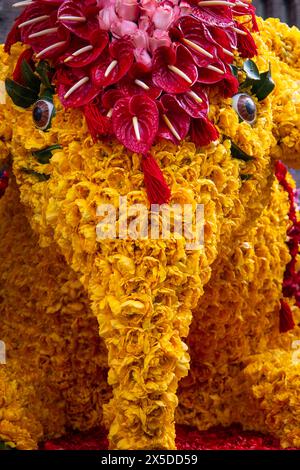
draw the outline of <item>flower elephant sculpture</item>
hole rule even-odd
[[[192,425],[202,429],[239,422],[244,428],[277,435],[283,447],[300,446],[300,366],[297,353],[300,315],[298,244],[300,239],[294,184],[284,165],[300,167],[300,32],[273,19],[265,21],[255,17],[254,7],[246,0],[215,1],[97,0],[31,0],[14,4],[22,9],[0,53],[0,77],[3,82],[0,110],[1,203],[0,338],[6,346],[6,364],[0,365],[0,440],[20,449],[34,449],[44,439],[61,436],[69,429],[85,431],[103,423],[108,429],[111,449],[175,449],[175,423]],[[204,207],[204,244],[191,248],[171,216],[169,237],[151,237],[147,230],[142,237],[114,236],[108,223],[109,236],[98,236],[106,219],[99,206],[115,208],[114,233],[124,228],[122,203],[126,199],[126,217],[132,222],[134,206],[145,207],[144,222],[156,214],[159,227],[162,219],[160,207]]]

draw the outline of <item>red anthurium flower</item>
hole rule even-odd
[[[68,46],[70,38],[70,33],[64,27],[57,25],[56,18],[56,12],[54,12],[49,15],[42,15],[45,19],[22,28],[21,35],[22,42],[31,46],[37,55],[37,58],[45,59],[46,58],[57,58]]]
[[[136,95],[134,96],[121,99],[117,102],[114,108],[112,118],[114,132],[117,138],[125,147],[134,152],[145,154],[148,152],[158,132],[159,114],[156,102],[145,95]]]
[[[105,115],[102,111],[101,107],[99,103],[97,98],[96,100],[89,104],[84,106],[83,110],[89,130],[95,142],[98,138],[102,136],[106,136],[111,134],[111,122],[110,118]]]
[[[36,1],[31,4],[27,6],[19,17],[15,21],[13,27],[8,35],[5,45],[5,52],[10,52],[11,46],[17,42],[21,41],[27,44],[26,39],[27,36],[26,33],[31,25],[25,25],[28,20],[41,19],[35,25],[42,25],[44,20],[48,18],[53,11],[56,16],[56,10],[55,5],[45,5],[40,2]],[[22,25],[25,23],[24,27]]]
[[[102,94],[102,104],[105,110],[109,111],[113,109],[115,105],[120,99],[129,97],[131,95],[129,95],[122,90],[118,88],[113,88],[106,91]]]
[[[177,23],[177,33],[174,27],[172,31],[173,36],[188,48],[192,55],[195,63],[199,66],[205,66],[217,60],[217,44],[214,40],[209,31],[200,21],[191,17],[187,16],[181,18]]]
[[[189,115],[183,110],[176,100],[174,96],[170,95],[163,95],[160,100],[161,109],[159,129],[158,133],[159,137],[164,138],[173,142],[177,144],[186,137],[189,130],[191,120]]]
[[[65,64],[70,67],[84,67],[96,61],[103,51],[108,44],[109,40],[108,32],[104,31],[95,31],[91,36],[89,42],[73,35],[72,41],[68,49],[61,58],[60,62]]]
[[[60,100],[65,108],[74,107],[81,107],[91,102],[100,92],[99,88],[94,84],[89,75],[89,70],[73,69],[64,67],[60,67],[57,71],[55,78],[57,85],[57,89]]]
[[[197,68],[194,62],[191,54],[186,47],[179,45],[174,49],[164,46],[157,49],[154,54],[153,61],[153,83],[158,87],[169,93],[183,93],[189,89],[196,81],[198,76]]]
[[[214,26],[222,28],[227,28],[225,27],[233,26],[234,22],[231,8],[226,6],[210,7],[206,7],[194,6],[192,9],[192,15],[199,19],[205,24],[209,26]],[[196,0],[192,0],[196,3],[200,2]]]
[[[232,63],[234,58],[233,54],[233,50],[237,48],[237,33],[229,29],[223,29],[215,27],[210,27],[209,30],[217,47],[218,53],[219,58],[224,62],[228,63]]]
[[[150,76],[146,76],[138,78],[125,77],[120,81],[118,85],[119,89],[123,91],[125,95],[131,96],[139,94],[145,94],[153,99],[157,99],[160,95],[162,90],[154,85]]]
[[[194,118],[198,118],[203,116],[207,116],[209,107],[208,97],[206,93],[203,89],[203,86],[198,83],[196,83],[192,88],[185,93],[181,94],[175,95],[175,98],[180,107],[189,115]]]
[[[210,122],[208,118],[203,117],[199,119],[193,119],[191,123],[191,127],[190,132],[192,140],[196,145],[201,146],[199,147],[208,145],[212,142],[218,140],[219,134],[213,123]]]
[[[101,55],[92,71],[93,82],[98,86],[108,86],[118,82],[128,72],[132,65],[134,60],[133,45],[131,41],[127,36],[121,39],[114,41],[106,51]]]
[[[84,39],[89,39],[95,31],[99,32],[99,25],[97,17],[95,11],[91,10],[91,4],[80,0],[68,0],[63,2],[58,11],[57,17],[59,22],[76,35]]]
[[[242,58],[250,58],[256,55],[257,55],[257,47],[253,38],[251,34],[246,27],[245,27],[240,23],[237,22],[235,26],[237,28],[247,34],[237,34],[238,44],[238,50]]]
[[[20,41],[21,41],[21,29],[20,31],[19,26],[23,21],[23,17],[22,15],[16,19],[11,30],[10,31],[6,39],[5,45],[4,46],[4,50],[6,53],[10,53],[10,52],[12,45]]]
[[[21,67],[24,60],[34,69],[34,65],[32,59],[34,53],[32,48],[29,48],[22,52],[22,53],[19,58],[13,73],[13,80],[22,85],[24,85],[24,84]]]
[[[202,67],[198,69],[198,82],[205,84],[215,84],[221,81],[224,77],[226,73],[226,68],[223,62],[219,60],[212,63],[205,67]]]

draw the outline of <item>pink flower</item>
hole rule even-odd
[[[181,9],[176,6],[172,6],[168,4],[162,4],[157,7],[155,12],[152,18],[152,20],[154,24],[157,29],[166,30],[170,27],[172,23],[178,19],[180,15],[180,10]]]
[[[138,25],[140,30],[149,32],[149,31],[151,24],[149,17],[146,15],[141,15],[139,18],[139,20]]]
[[[140,5],[143,11],[151,18],[155,12],[157,7],[157,3],[156,0],[141,0]]]
[[[152,59],[150,55],[146,49],[144,48],[136,48],[134,51],[134,55],[137,62],[143,64],[147,69],[151,67],[152,63]]]
[[[113,23],[119,20],[116,14],[114,6],[109,6],[100,11],[99,16],[99,24],[101,29],[106,30],[110,30]]]
[[[181,16],[188,15],[192,12],[192,8],[190,4],[189,3],[185,1],[181,1],[180,5],[181,15]]]
[[[167,31],[164,31],[157,29],[149,39],[151,52],[153,52],[158,48],[162,46],[170,47],[171,45],[171,40]]]
[[[115,6],[116,0],[97,0],[97,6],[101,8],[106,8],[111,6]]]
[[[116,11],[118,15],[121,19],[132,21],[136,21],[138,17],[139,9],[138,5],[137,0],[116,0]]]
[[[139,29],[136,32],[132,38],[134,44],[136,48],[145,49],[149,49],[149,36],[146,32]]]
[[[127,35],[131,36],[135,34],[137,32],[138,28],[137,24],[135,22],[124,20],[117,20],[117,21],[113,23],[111,27],[111,31],[113,35],[119,38],[120,38]]]

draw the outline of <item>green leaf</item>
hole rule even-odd
[[[60,149],[63,147],[58,144],[54,144],[56,145],[53,145],[41,150],[32,152],[33,156],[35,156],[40,164],[48,164],[52,156],[52,152],[55,150]]]
[[[247,181],[251,179],[252,179],[253,175],[249,174],[241,174],[240,176],[242,181]]]
[[[38,94],[40,90],[41,82],[40,78],[37,77],[33,72],[30,66],[26,60],[23,60],[21,66],[22,77],[28,88],[29,88]]]
[[[247,76],[247,79],[254,80],[254,81],[259,80],[260,80],[260,74],[256,64],[250,59],[249,59],[245,61],[243,65],[243,69]]]
[[[0,450],[12,450],[14,449],[5,443],[6,442],[1,441],[0,442]]]
[[[254,157],[250,156],[235,144],[230,137],[224,136],[225,138],[230,140],[231,142],[231,153],[232,157],[237,159],[242,160],[246,162],[254,160]]]
[[[34,171],[36,170],[26,168],[22,168],[22,171],[27,174],[30,175],[35,176],[38,180],[40,182],[44,182],[49,180],[50,179],[50,175],[48,175],[41,173]]]
[[[5,81],[6,90],[8,94],[11,98],[15,105],[25,108],[28,108],[38,100],[38,94],[29,88],[23,86],[12,80],[8,78]]]
[[[53,97],[55,93],[55,91],[54,87],[52,87],[44,89],[40,95],[40,99],[44,99],[49,101],[53,103]]]
[[[230,68],[233,76],[234,75],[237,79],[238,78],[238,74],[239,68],[236,66],[232,64],[230,64]]]
[[[253,82],[255,82],[251,79],[248,79],[248,77],[245,81],[240,84],[239,88],[239,92],[243,92],[244,91],[248,88],[252,87],[253,86]]]
[[[51,72],[51,68],[47,61],[41,60],[43,61],[40,61],[36,68],[36,72],[40,77],[43,84],[46,88],[51,88],[51,84],[49,80],[49,73]]]
[[[252,93],[255,94],[259,101],[261,101],[265,99],[274,89],[275,88],[275,84],[272,78],[271,73],[271,66],[270,66],[268,71],[260,74],[260,80],[252,85]]]

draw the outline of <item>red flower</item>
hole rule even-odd
[[[91,102],[99,93],[99,88],[92,81],[89,75],[89,70],[73,69],[63,67],[59,67],[55,76],[55,80],[57,83],[57,89],[60,100],[65,108],[74,107],[81,107]],[[68,95],[70,91],[75,85],[80,83],[82,80],[82,85],[78,87],[75,91]]]
[[[216,44],[218,56],[223,62],[229,63],[233,63],[233,50],[237,48],[237,33],[231,30],[227,29],[223,29],[216,27],[210,27],[209,30],[213,39],[215,44]],[[232,55],[228,54],[229,51]]]
[[[183,94],[175,95],[175,99],[182,109],[193,118],[197,118],[207,116],[209,106],[208,97],[203,87],[198,82],[189,90]]]
[[[169,93],[183,93],[189,89],[196,81],[198,76],[196,64],[195,66],[191,53],[183,45],[179,45],[174,49],[172,49],[164,46],[157,49],[154,54],[153,61],[153,83],[158,87]]]
[[[198,20],[189,16],[181,18],[177,23],[177,29],[173,28],[172,33],[174,37],[181,42],[188,48],[192,55],[195,63],[199,66],[205,66],[217,60],[217,43],[215,42],[208,29]]]
[[[226,69],[224,63],[219,60],[215,60],[217,61],[213,62],[208,66],[199,68],[199,74],[198,81],[199,83],[208,84],[215,84],[220,82],[223,80],[226,73]],[[213,68],[208,68],[208,67],[212,67]]]
[[[110,111],[120,99],[130,97],[130,95],[129,95],[122,90],[117,88],[113,88],[104,92],[102,96],[102,104],[104,108],[108,111]]]
[[[108,44],[109,40],[108,32],[103,31],[95,31],[91,36],[89,42],[73,35],[72,41],[68,49],[61,58],[60,62],[65,64],[70,67],[76,67],[74,68],[84,67],[96,61],[103,51]]]
[[[190,126],[190,117],[179,105],[174,96],[170,95],[163,95],[160,100],[161,110],[159,129],[158,133],[159,137],[164,138],[173,142],[177,144],[187,136]]]
[[[11,46],[17,42],[23,41],[27,45],[26,39],[27,35],[26,34],[30,25],[19,28],[19,24],[20,25],[29,20],[42,17],[47,16],[56,11],[55,4],[53,7],[50,5],[45,5],[40,1],[36,1],[31,4],[27,6],[19,17],[15,21],[13,27],[8,35],[5,45],[5,52],[10,52]],[[42,25],[42,21],[35,24],[38,25]]]
[[[31,66],[31,67],[33,71],[33,64],[34,66],[32,59],[33,55],[33,51],[32,48],[29,48],[22,52],[22,53],[19,58],[13,73],[13,80],[22,85],[27,85],[24,83],[22,71],[21,67],[24,60]]]
[[[153,84],[151,75],[147,75],[145,76],[133,78],[129,77],[125,77],[119,82],[118,87],[124,94],[128,96],[132,96],[136,94],[145,94],[153,99],[157,99],[161,94],[162,90]]]
[[[114,132],[117,138],[125,147],[134,152],[145,154],[147,153],[152,145],[158,130],[159,114],[156,102],[145,95],[134,95],[136,96],[120,99],[114,107],[112,118]]]
[[[111,43],[109,48],[101,55],[97,63],[93,68],[92,73],[93,80],[96,85],[100,87],[107,86],[117,83],[120,79],[124,77],[131,67],[134,61],[133,46],[132,42],[128,38],[124,37]]]
[[[210,7],[203,7],[195,6],[192,10],[192,15],[201,20],[202,22],[208,26],[215,26],[221,28],[227,28],[233,26],[234,22],[231,8],[226,6]],[[193,0],[193,2],[198,3],[198,0]]]
[[[57,16],[60,23],[75,34],[83,39],[89,39],[95,32],[99,32],[99,25],[96,12],[98,11],[91,7],[96,3],[94,2],[87,2],[79,0],[68,0],[64,1],[58,10]],[[69,18],[72,17],[79,18],[76,20]]]
[[[208,145],[212,142],[218,140],[219,134],[213,123],[210,122],[208,118],[201,118],[199,119],[193,119],[191,125],[191,137],[193,142],[200,147]]]
[[[21,35],[21,39],[23,43],[28,44],[32,47],[35,53],[42,53],[41,55],[43,59],[48,58],[57,58],[68,46],[70,38],[70,33],[64,27],[57,25],[56,18],[56,12],[51,12],[44,20],[34,23],[22,28]],[[44,16],[43,11],[38,13],[36,11],[35,15]]]

